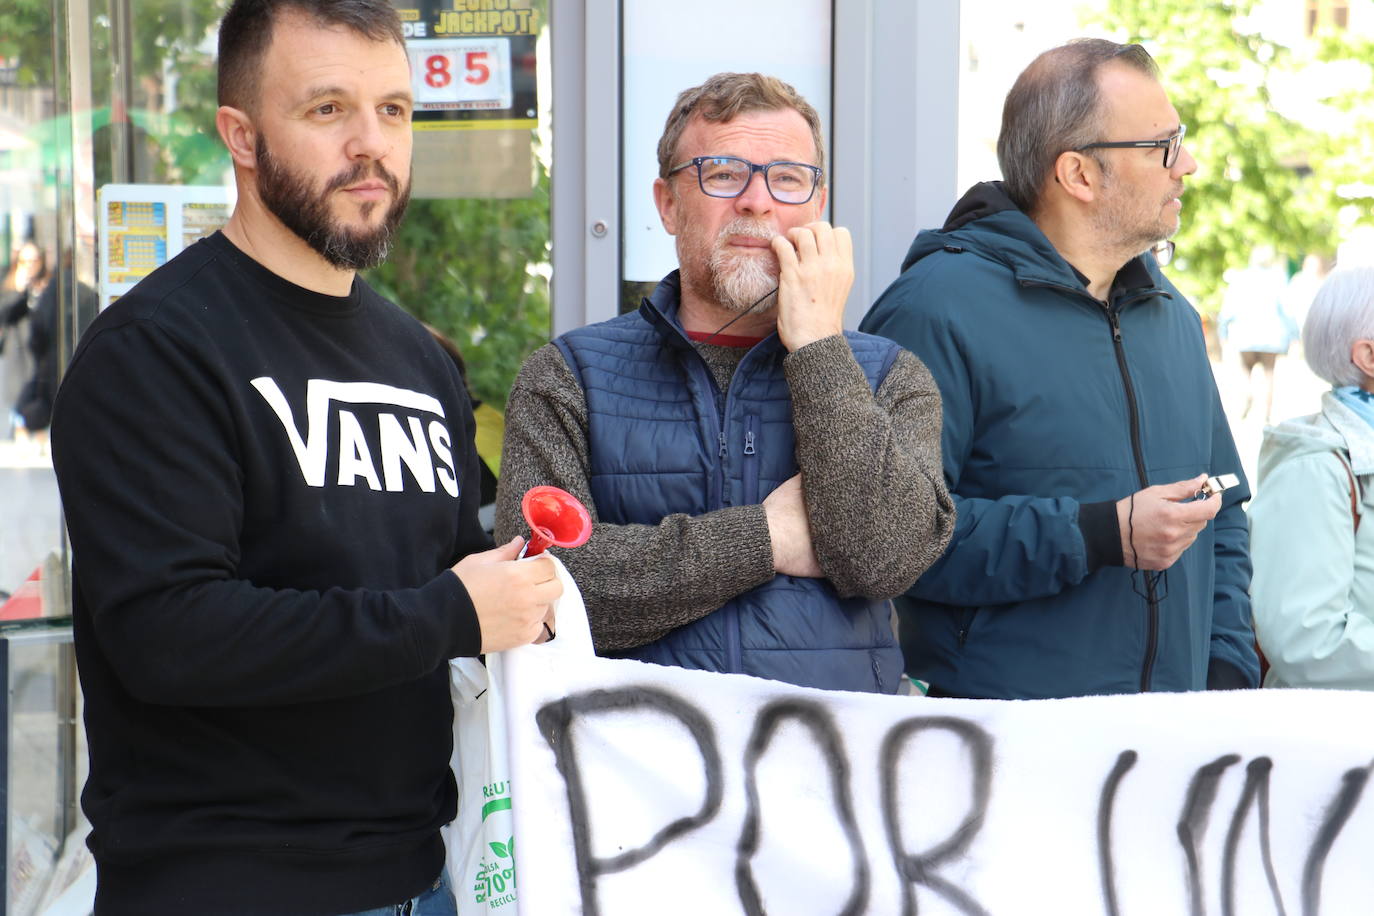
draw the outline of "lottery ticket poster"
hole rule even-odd
[[[538,123],[536,42],[545,17],[541,4],[528,0],[393,0],[403,24],[415,98],[412,196],[419,198],[483,197],[526,197],[533,189],[532,130]]]
[[[228,219],[230,208],[227,188],[220,186],[186,186],[139,184],[108,184],[98,190],[98,239],[100,308],[105,308],[159,266],[199,239],[221,228]]]

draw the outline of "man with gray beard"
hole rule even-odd
[[[667,276],[636,312],[565,334],[528,358],[515,383],[508,406],[496,525],[499,537],[522,530],[520,496],[533,484],[556,484],[578,496],[593,513],[594,531],[586,546],[559,554],[582,589],[599,653],[704,670],[742,673],[823,688],[893,693],[901,683],[901,657],[893,636],[889,598],[903,592],[942,551],[951,533],[954,513],[939,470],[940,399],[930,375],[918,359],[885,340],[842,330],[843,308],[854,275],[849,233],[819,220],[827,200],[819,117],[791,86],[769,76],[725,73],[679,95],[659,144],[655,199],[664,227],[675,238],[680,268]]]

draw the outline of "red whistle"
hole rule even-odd
[[[550,546],[569,548],[581,546],[589,539],[592,531],[592,523],[589,512],[575,496],[557,487],[544,485],[530,488],[522,498],[521,511],[532,533],[521,556],[537,555]]]

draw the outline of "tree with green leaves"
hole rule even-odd
[[[1171,276],[1204,314],[1213,315],[1220,309],[1226,269],[1245,265],[1253,248],[1267,245],[1296,263],[1307,253],[1331,254],[1336,246],[1339,214],[1353,202],[1338,194],[1339,172],[1346,160],[1325,134],[1275,109],[1273,91],[1311,61],[1311,49],[1289,47],[1261,34],[1251,18],[1257,0],[1231,0],[1221,3],[1196,3],[1191,0],[1108,0],[1100,11],[1088,16],[1089,24],[1101,26],[1120,40],[1144,44],[1159,64],[1163,83],[1188,130],[1187,143],[1200,168],[1188,181],[1183,201],[1185,209]],[[1331,37],[1322,52],[1335,57],[1370,53],[1347,38]]]
[[[1315,44],[1310,63],[1322,85],[1338,87],[1323,99],[1324,107],[1330,116],[1309,151],[1313,182],[1318,185],[1321,196],[1339,203],[1334,218],[1336,232],[1342,233],[1361,225],[1374,225],[1374,173],[1369,165],[1374,159],[1374,39],[1327,31]]]

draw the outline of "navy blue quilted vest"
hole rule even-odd
[[[569,332],[554,341],[583,388],[588,408],[591,492],[601,522],[655,524],[669,514],[700,515],[722,507],[759,504],[778,485],[797,473],[790,394],[783,372],[784,349],[775,334],[753,347],[740,363],[726,392],[720,392],[705,364],[677,322],[678,274],[667,276],[637,312]],[[714,671],[743,673],[816,688],[894,693],[902,671],[902,659],[890,626],[890,602],[839,598],[827,580],[779,575],[705,617],[643,647],[616,654],[654,663]],[[849,342],[874,391],[881,384],[899,349],[886,339],[846,331]]]

